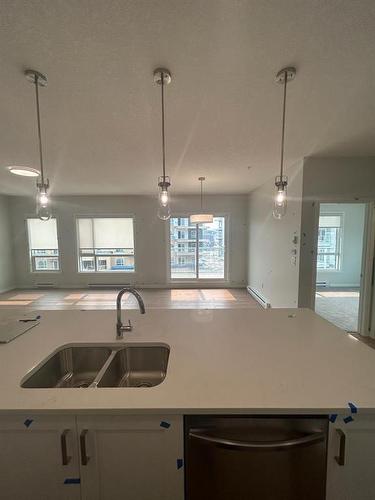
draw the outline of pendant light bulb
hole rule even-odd
[[[279,220],[286,214],[287,206],[287,194],[288,178],[284,174],[284,153],[285,131],[286,101],[286,97],[287,83],[295,78],[296,70],[294,67],[288,67],[279,71],[276,76],[276,82],[283,85],[283,103],[282,122],[281,145],[280,171],[280,175],[275,178],[275,183],[276,191],[274,200],[273,215],[275,219]]]
[[[274,218],[278,220],[282,218],[286,214],[287,206],[287,178],[285,177],[281,181],[280,177],[276,177],[275,182],[276,190],[274,202],[273,213]]]
[[[52,215],[51,212],[49,195],[48,194],[48,184],[42,185],[38,183],[38,188],[36,204],[36,212],[39,219],[43,221],[46,221],[50,219]]]
[[[170,208],[169,204],[170,200],[168,189],[170,185],[169,177],[159,177],[158,188],[159,186],[158,199],[158,210],[157,214],[158,218],[164,221],[170,219]]]
[[[161,121],[162,143],[162,175],[158,180],[158,185],[159,189],[158,194],[158,208],[157,215],[159,219],[165,221],[169,219],[171,214],[169,205],[170,199],[168,189],[171,184],[170,179],[166,174],[166,159],[165,136],[165,114],[164,91],[164,87],[171,82],[171,75],[169,71],[165,69],[160,68],[154,71],[154,82],[161,86]]]
[[[162,190],[160,193],[160,203],[163,207],[167,206],[169,202],[169,198],[168,191],[166,190]]]

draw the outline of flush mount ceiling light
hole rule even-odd
[[[212,214],[204,213],[203,210],[203,182],[205,181],[205,177],[199,177],[198,180],[200,181],[201,185],[200,201],[201,203],[201,213],[197,214],[194,214],[190,216],[190,222],[191,224],[212,223],[213,221],[213,216]]]
[[[18,176],[31,177],[39,177],[40,173],[39,171],[35,169],[30,167],[18,166],[8,166],[10,167],[6,167],[9,172],[13,174]]]
[[[159,219],[164,220],[168,220],[170,217],[169,195],[168,190],[171,184],[170,179],[166,174],[165,132],[165,113],[164,90],[165,85],[168,85],[171,81],[171,75],[168,69],[159,68],[154,71],[154,81],[156,84],[161,86],[161,120],[162,142],[162,175],[158,179],[158,185],[159,189],[158,196],[158,210],[157,214]]]
[[[282,121],[281,144],[280,174],[280,175],[275,178],[275,182],[276,192],[274,202],[273,215],[275,219],[280,219],[285,215],[287,207],[287,194],[288,178],[284,174],[284,152],[285,130],[286,102],[287,83],[295,78],[296,70],[294,67],[286,67],[279,71],[276,76],[276,82],[283,85],[283,104]]]
[[[35,85],[36,108],[37,124],[38,140],[40,163],[40,177],[37,183],[37,198],[36,211],[37,215],[41,220],[46,221],[50,219],[51,217],[50,201],[48,193],[49,187],[49,180],[44,177],[42,141],[40,113],[39,96],[39,87],[45,87],[47,84],[47,77],[38,71],[29,69],[25,71],[25,75],[28,81]]]

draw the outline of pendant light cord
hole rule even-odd
[[[34,80],[35,85],[36,101],[37,123],[38,132],[39,152],[40,159],[41,177],[41,183],[44,187],[44,171],[42,146],[41,129],[40,111],[39,98],[39,90],[38,77],[36,74]]]
[[[203,179],[201,179],[201,212],[203,209]]]
[[[165,173],[165,162],[166,164],[165,157],[166,157],[165,152],[165,112],[164,91],[164,74],[165,73],[161,72],[161,89],[162,111],[162,155],[163,177],[163,183],[165,183],[166,176]]]
[[[283,104],[282,123],[282,127],[281,148],[281,154],[280,175],[280,180],[282,183],[283,179],[284,159],[284,149],[285,127],[286,105],[286,93],[287,87],[288,73],[289,72],[285,71],[284,76],[284,87]]]

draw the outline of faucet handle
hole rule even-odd
[[[130,320],[129,318],[128,323],[127,325],[123,325],[122,328],[123,331],[132,331],[132,325]]]

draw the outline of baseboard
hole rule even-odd
[[[14,290],[16,290],[16,287],[12,286],[12,287],[1,289],[0,288],[0,293],[4,293]]]
[[[262,307],[266,309],[271,308],[271,305],[266,298],[255,289],[249,286],[246,287],[246,288],[249,293]]]

